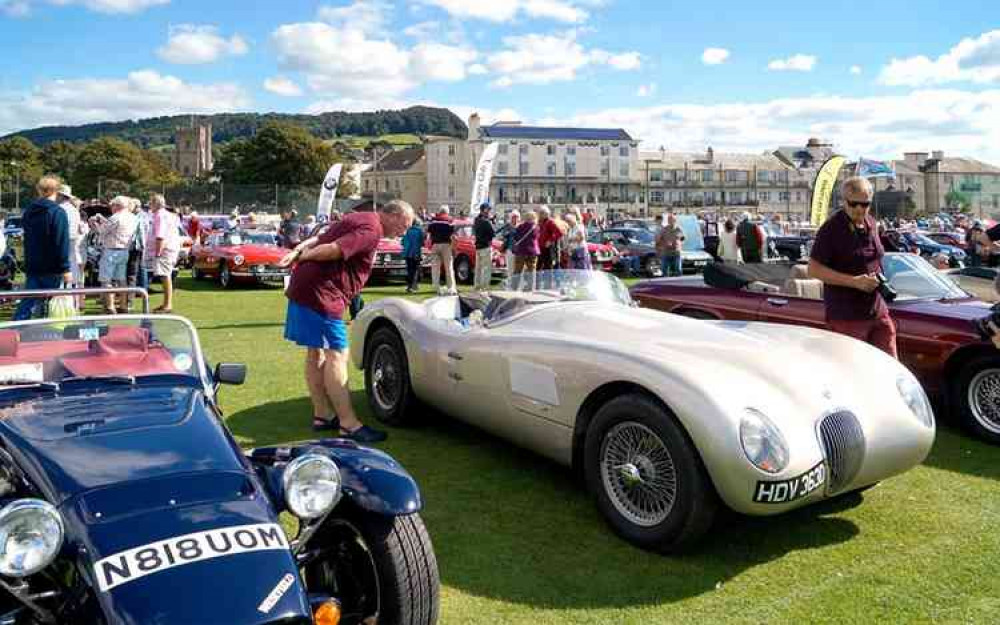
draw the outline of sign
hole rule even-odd
[[[812,225],[819,226],[825,222],[829,215],[829,210],[838,175],[845,162],[845,158],[841,156],[833,156],[825,162],[817,174],[813,186],[811,221]]]
[[[343,165],[338,163],[332,166],[329,170],[324,180],[319,198],[317,210],[317,219],[321,221],[328,220],[338,189]]]
[[[499,144],[495,143],[490,143],[486,147],[479,161],[473,182],[470,206],[470,215],[475,215],[482,204],[489,201],[489,193],[494,162],[498,152]]]
[[[982,187],[981,183],[977,182],[962,182],[959,186],[960,191],[965,192],[981,193]]]

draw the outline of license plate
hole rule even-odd
[[[806,497],[822,487],[826,480],[826,469],[824,463],[820,463],[808,471],[792,479],[781,481],[758,481],[755,490],[753,499],[755,503],[780,504],[788,503]]]
[[[693,264],[697,267],[702,267],[707,266],[707,261],[697,261]]]
[[[407,272],[406,271],[405,269],[393,269],[388,272],[392,276],[405,276]]]

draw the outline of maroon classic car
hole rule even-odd
[[[270,232],[231,231],[223,233],[214,233],[207,236],[201,244],[192,247],[192,276],[197,280],[214,277],[224,289],[238,282],[282,284],[285,277],[289,275],[289,270],[278,266],[279,261],[290,251],[279,246],[275,234]]]
[[[891,314],[897,324],[900,359],[919,379],[928,393],[948,413],[982,439],[1000,445],[1000,351],[978,334],[972,322],[990,315],[989,305],[972,297],[918,256],[909,254],[887,254],[883,263],[884,272],[899,296],[890,306]],[[653,280],[640,283],[632,288],[632,296],[643,307],[708,320],[760,321],[826,328],[822,283],[806,278],[804,265],[755,265],[739,266],[714,264],[701,276]]]

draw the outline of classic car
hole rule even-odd
[[[432,546],[420,517],[421,494],[413,479],[390,455],[343,440],[320,440],[242,451],[223,421],[218,399],[219,384],[243,384],[245,366],[223,363],[210,370],[191,322],[178,316],[141,314],[2,323],[0,331],[0,622],[15,625],[86,623],[108,625],[167,623],[176,624],[286,625],[395,623],[433,625],[438,609],[438,573]],[[9,297],[100,294],[93,291],[6,292]]]
[[[888,253],[883,260],[884,273],[899,296],[888,308],[897,326],[897,340],[900,359],[918,378],[927,392],[952,416],[966,425],[973,434],[993,443],[1000,442],[1000,352],[977,332],[972,321],[989,316],[990,305],[971,296],[917,255]],[[632,295],[643,307],[706,320],[761,321],[819,328],[826,328],[822,282],[806,278],[804,265],[743,266],[742,271],[736,266],[711,265],[703,276],[643,282],[632,287]],[[850,378],[852,386],[858,379],[856,375]]]
[[[694,544],[709,528],[721,504],[744,514],[771,515],[870,486],[922,462],[936,434],[933,413],[916,378],[895,360],[867,345],[823,331],[762,324],[707,323],[634,307],[622,281],[601,271],[538,272],[534,291],[527,291],[529,278],[494,292],[435,298],[422,302],[389,298],[367,306],[352,325],[353,362],[364,371],[367,399],[377,419],[401,426],[419,420],[423,403],[580,471],[609,525],[627,540],[650,550],[677,551]],[[847,377],[853,381],[849,388],[831,381]]]
[[[661,263],[656,253],[655,244],[655,236],[651,230],[634,228],[609,228],[590,235],[588,239],[590,243],[610,245],[614,247],[619,254],[615,270],[650,277],[657,277],[662,275]]]
[[[22,217],[20,214],[10,214],[4,220],[4,236],[8,238],[19,238],[23,236]]]
[[[240,282],[259,283],[283,283],[285,277],[289,275],[289,270],[278,266],[279,261],[289,252],[277,244],[277,239],[274,233],[246,231],[230,231],[222,233],[213,233],[204,238],[202,243],[192,247],[192,275],[197,280],[215,278],[224,289]]]
[[[902,232],[902,238],[911,246],[917,249],[922,256],[927,257],[931,257],[940,254],[947,256],[952,266],[957,267],[966,261],[967,254],[962,248],[949,245],[941,244],[921,233],[911,232]]]
[[[406,278],[406,262],[402,255],[402,247],[400,239],[383,238],[379,241],[373,261],[372,272],[372,278],[376,280],[385,280],[391,278]]]
[[[942,245],[965,249],[965,238],[964,234],[956,232],[929,232],[925,234],[925,236],[935,242]]]
[[[684,232],[685,239],[682,245],[682,263],[684,272],[701,272],[707,264],[713,261],[713,257],[706,249],[706,245],[700,222],[695,215],[678,215],[677,222]]]
[[[470,284],[474,281],[477,251],[475,245],[475,237],[473,233],[473,224],[466,220],[456,220],[454,224],[455,229],[454,262],[455,277],[458,282],[465,284]],[[492,242],[492,275],[497,276],[506,275],[506,255],[501,253],[502,243],[498,238]],[[429,245],[425,250],[430,251]]]
[[[977,298],[986,302],[993,303],[1000,301],[1000,294],[997,289],[997,280],[998,272],[996,268],[982,267],[966,267],[959,269],[950,269],[943,272],[963,290]]]
[[[807,258],[811,252],[812,246],[814,242],[816,229],[801,229],[793,233],[769,236],[768,240],[773,243],[776,254],[790,261],[797,261]]]

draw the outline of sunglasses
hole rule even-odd
[[[847,205],[852,208],[862,207],[867,208],[871,207],[872,202],[868,201],[856,201],[846,200]]]

